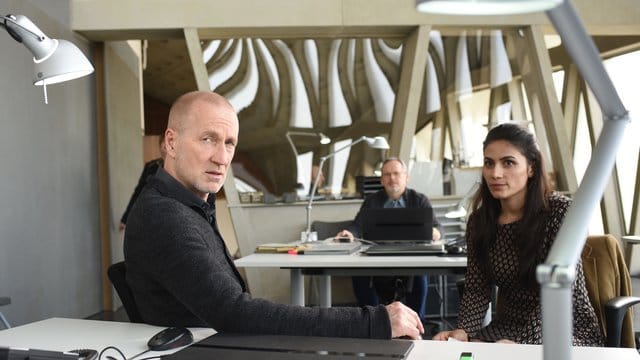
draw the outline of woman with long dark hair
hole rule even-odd
[[[468,264],[463,295],[460,305],[458,329],[437,333],[434,340],[446,340],[452,337],[459,340],[502,341],[537,344],[542,342],[541,321],[540,287],[535,278],[536,266],[545,260],[571,202],[569,198],[553,192],[546,176],[543,159],[533,135],[525,129],[513,124],[502,124],[490,130],[483,144],[484,162],[482,173],[482,183],[472,202],[472,212],[469,218],[466,233],[468,252]],[[573,285],[573,344],[583,346],[602,346],[603,340],[595,313],[588,297],[581,262],[576,269],[576,279]],[[490,303],[493,285],[498,287],[500,301],[496,316],[490,324],[482,329],[482,321]]]

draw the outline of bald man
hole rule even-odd
[[[171,108],[165,138],[166,155],[165,164],[147,184],[130,212],[124,240],[124,250],[127,269],[127,280],[144,321],[151,324],[165,326],[211,327],[220,332],[372,338],[387,338],[403,336],[418,338],[424,330],[417,313],[398,302],[387,305],[324,309],[277,304],[266,300],[252,298],[235,266],[218,230],[215,215],[215,195],[222,187],[237,144],[239,127],[236,113],[226,99],[212,92],[191,92],[180,97]]]

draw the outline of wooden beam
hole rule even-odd
[[[563,87],[562,101],[564,112],[565,124],[569,137],[569,148],[574,152],[577,133],[577,125],[578,121],[581,83],[583,83],[575,65],[571,64],[565,68],[564,84]]]
[[[98,175],[99,217],[99,227],[101,255],[102,306],[104,311],[113,311],[113,302],[112,285],[108,278],[107,273],[108,268],[111,264],[110,211],[109,181],[108,160],[107,131],[105,96],[105,84],[104,43],[99,43],[94,47],[93,54],[93,59],[95,70],[96,127]]]
[[[201,38],[263,37],[290,38],[355,36],[366,37],[395,36],[404,37],[411,33],[416,26],[453,27],[459,31],[461,27],[486,29],[527,25],[542,25],[547,32],[554,33],[544,12],[507,16],[445,16],[421,13],[415,10],[415,0],[308,0],[302,1],[280,0],[261,1],[249,0],[191,0],[187,3],[173,0],[70,0],[71,28],[93,41],[140,39],[181,38],[183,28],[199,28]],[[640,34],[640,9],[637,5],[637,0],[617,0],[613,2],[598,0],[574,0],[575,5],[591,35],[627,35]]]
[[[605,189],[601,203],[602,219],[605,233],[611,234],[620,240],[626,233],[624,218],[624,212],[622,206],[622,200],[620,196],[620,191],[617,167],[614,165],[609,181]],[[603,115],[597,101],[587,85],[583,81],[583,95],[592,148],[594,148],[597,140],[601,133],[604,123]]]
[[[573,192],[578,188],[571,152],[567,148],[568,138],[561,107],[556,94],[552,76],[551,64],[540,27],[536,26],[526,26],[511,34],[516,47],[517,59],[527,94],[530,109],[532,114],[538,140],[542,148],[547,145],[554,165],[558,189]]]
[[[415,135],[416,127],[422,94],[428,49],[430,26],[419,26],[404,43],[399,86],[394,107],[391,126],[390,143],[390,149],[389,154],[408,162],[410,155],[413,136]]]

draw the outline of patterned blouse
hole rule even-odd
[[[458,327],[464,329],[469,335],[484,341],[494,341],[502,339],[508,339],[518,343],[537,344],[542,343],[540,291],[522,286],[518,278],[518,257],[516,248],[513,240],[518,221],[507,224],[498,224],[495,244],[490,247],[488,253],[492,274],[487,275],[481,269],[478,258],[470,255],[475,253],[473,248],[474,244],[469,241],[469,230],[467,234],[467,243],[469,250],[468,265],[465,278],[465,288],[461,302],[458,323]],[[579,262],[573,287],[573,346],[603,346],[603,339],[594,310],[589,300],[581,261]],[[542,242],[545,259],[572,200],[554,193],[549,199],[551,213],[545,228],[545,236]],[[491,298],[491,283],[498,287],[500,295],[499,312],[488,326],[480,328]]]

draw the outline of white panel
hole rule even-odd
[[[313,123],[309,104],[308,97],[300,71],[291,51],[283,41],[279,40],[275,40],[274,43],[284,56],[291,76],[291,84],[292,92],[290,126],[298,128],[313,128]]]
[[[267,74],[269,78],[272,92],[272,97],[273,115],[275,115],[279,101],[280,97],[280,81],[277,68],[273,59],[262,39],[256,39],[257,49],[259,50],[265,65],[267,69]]]
[[[493,88],[510,82],[512,78],[512,74],[501,31],[499,30],[491,30],[490,47],[490,86]]]
[[[375,60],[370,39],[363,39],[363,50],[365,69],[365,73],[369,82],[369,86],[373,99],[376,116],[378,122],[387,123],[391,123],[393,108],[395,101],[395,94],[392,89],[384,74]]]
[[[338,54],[342,39],[338,39],[333,41],[330,52],[328,66],[329,66],[327,83],[328,81],[329,113],[329,126],[332,127],[349,126],[352,122],[351,114],[350,113],[343,94],[339,77]]]
[[[238,45],[235,48],[232,55],[225,64],[209,75],[209,84],[213,92],[219,86],[233,76],[234,73],[238,70],[241,60],[242,53],[243,47],[242,41],[238,40],[233,41],[238,41]]]
[[[308,39],[304,41],[304,50],[305,58],[309,67],[309,71],[311,79],[315,93],[314,94],[317,101],[319,98],[319,72],[318,55],[317,46],[315,40]]]
[[[393,48],[387,45],[384,40],[379,38],[377,41],[378,45],[379,45],[381,50],[384,55],[397,65],[399,66],[402,53],[402,45],[397,48]]]
[[[251,104],[255,99],[257,92],[259,80],[255,52],[252,44],[251,39],[245,39],[246,45],[246,49],[245,54],[248,58],[248,65],[247,70],[241,82],[237,84],[234,88],[225,95],[234,108],[237,113]]]

